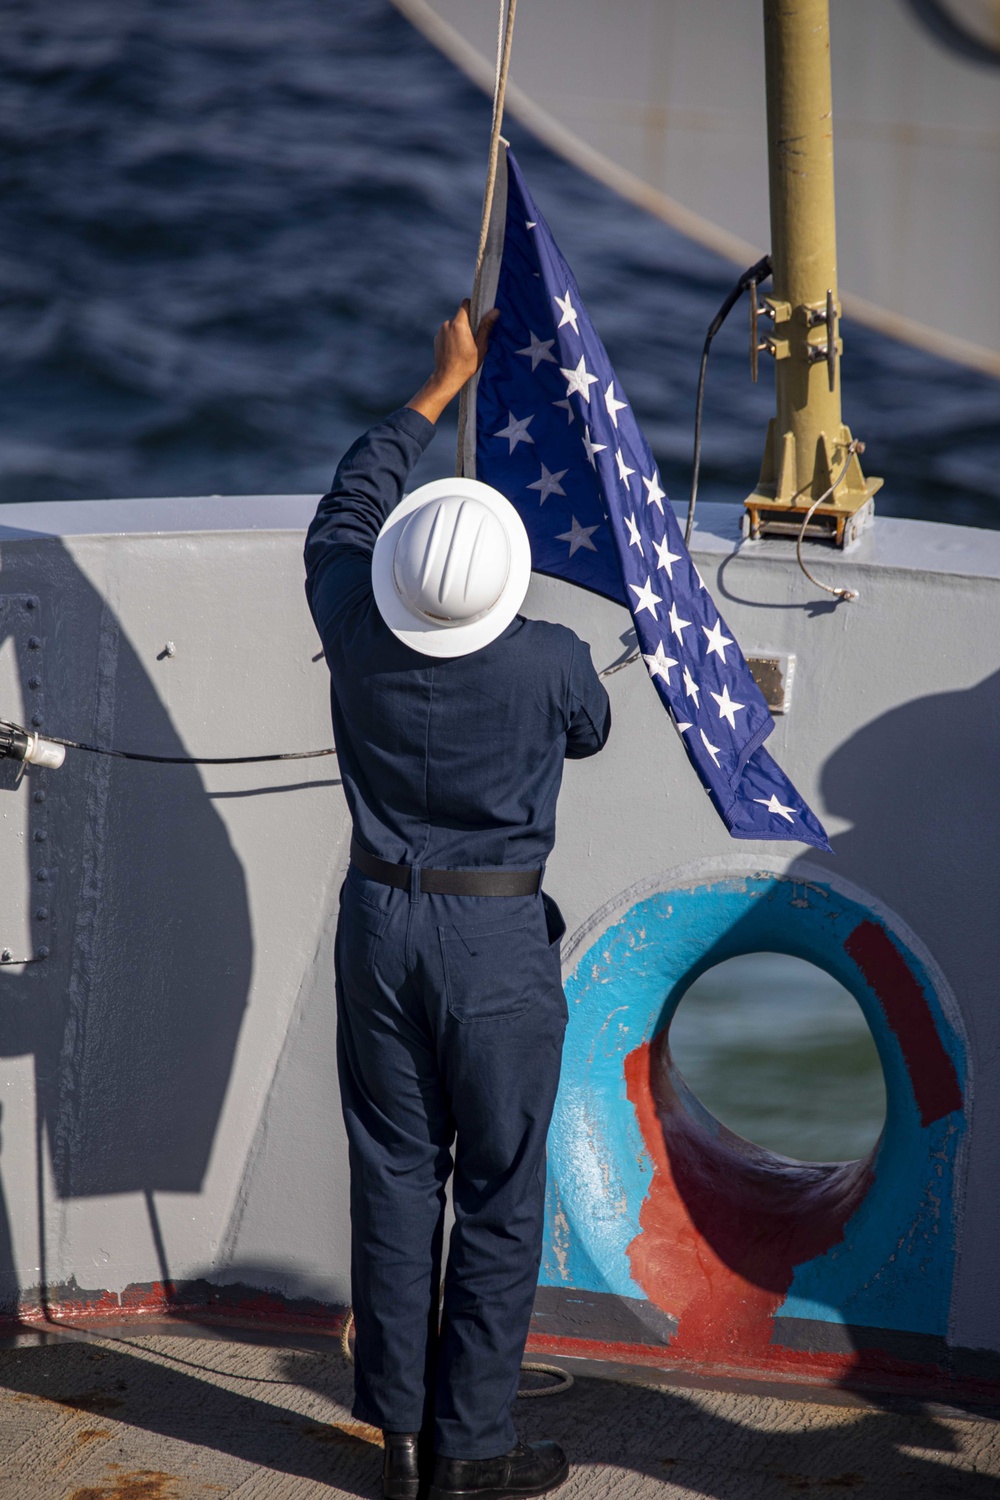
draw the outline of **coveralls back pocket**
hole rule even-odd
[[[449,1013],[459,1022],[468,1023],[516,1016],[559,981],[558,967],[553,972],[552,953],[536,911],[528,915],[522,913],[515,919],[499,917],[490,922],[464,923],[439,928]]]

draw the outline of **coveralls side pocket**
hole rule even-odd
[[[546,923],[547,934],[550,947],[560,945],[567,929],[566,923],[560,908],[553,898],[543,891],[541,895]]]
[[[553,898],[543,891],[541,895],[548,939],[548,954],[552,967],[559,1000],[560,1013],[564,1024],[568,1023],[569,1013],[561,978],[561,943],[567,929],[566,923],[560,908]]]
[[[515,1016],[523,1012],[536,995],[549,963],[548,951],[538,939],[536,922],[521,914],[516,920],[497,919],[488,925],[439,927],[448,1009],[453,1018],[462,1023],[476,1022]]]
[[[357,976],[371,974],[379,942],[389,921],[391,913],[388,907],[382,908],[373,903],[349,874],[342,891],[339,927],[343,943],[343,960],[346,971],[352,971]]]

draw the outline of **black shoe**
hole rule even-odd
[[[382,1488],[384,1500],[418,1500],[420,1489],[419,1464],[419,1433],[396,1433],[384,1432],[384,1458]]]
[[[562,1484],[568,1476],[569,1466],[564,1452],[556,1443],[546,1440],[529,1445],[519,1444],[505,1456],[482,1460],[465,1460],[442,1457],[436,1458],[428,1500],[497,1500],[512,1500],[544,1494]]]

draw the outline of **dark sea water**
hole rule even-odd
[[[489,102],[382,0],[0,0],[0,501],[325,490],[339,454],[367,424],[409,397],[428,372],[433,330],[470,289],[489,124]],[[696,373],[704,331],[738,270],[630,206],[555,157],[512,123],[507,127],[529,181],[570,262],[673,496],[687,492]],[[688,1028],[690,1079],[731,1126],[786,1151],[807,1137],[815,1156],[850,1155],[881,1123],[878,1067],[861,1014],[779,972],[768,962],[701,983],[712,992],[684,1001],[676,1037]],[[1000,527],[1000,383],[845,325],[845,417],[867,443],[866,470],[885,476],[881,512]],[[748,381],[744,318],[736,313],[717,340],[708,385],[702,496],[739,503],[754,484],[773,398],[767,368],[757,388]],[[451,472],[455,432],[444,424],[420,477]],[[785,1031],[781,1056],[769,1039]]]
[[[323,490],[337,455],[370,420],[407,398],[426,374],[433,328],[469,290],[489,124],[489,102],[382,0],[0,0],[0,500]],[[731,267],[585,178],[509,124],[523,168],[575,272],[673,495],[682,496],[688,483],[694,386],[704,329],[735,277]],[[886,478],[880,511],[1000,526],[1000,384],[849,326],[844,373],[846,416],[867,445],[866,468]],[[717,341],[709,382],[703,495],[738,502],[756,478],[771,395],[767,374],[756,389],[747,380],[744,319],[736,314]],[[450,470],[452,439],[442,435],[427,460],[431,473]]]

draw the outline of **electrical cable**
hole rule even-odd
[[[692,533],[700,470],[703,400],[708,360],[712,341],[741,295],[751,288],[755,297],[757,285],[771,275],[772,268],[770,256],[766,255],[745,271],[727,297],[708,328],[702,353],[697,390],[694,435],[694,448],[691,489],[684,538],[685,545],[689,545]],[[640,658],[642,652],[637,650],[624,660],[607,667],[598,674],[602,680],[629,666]]]
[[[213,765],[244,764],[300,760],[333,756],[337,753],[334,747],[303,752],[292,752],[247,756],[225,757],[206,757],[164,756],[106,748],[51,735],[45,737],[55,743],[74,749],[121,759],[161,764]]]
[[[159,764],[214,765],[235,764],[249,764],[310,759],[336,755],[336,749],[332,747],[318,750],[232,757],[201,757],[160,755],[129,751],[99,746],[46,733],[44,739],[50,743],[73,749],[120,759]],[[30,733],[12,722],[0,720],[0,753],[3,752],[6,738],[10,731],[22,736]]]
[[[804,516],[796,541],[796,552],[798,565],[809,581],[821,589],[847,602],[855,602],[859,596],[858,591],[843,587],[838,588],[826,584],[816,578],[807,568],[802,555],[802,545],[807,527],[818,506],[832,495],[845,477],[854,455],[864,451],[864,443],[854,438],[848,446],[846,459],[840,472],[828,488],[812,504]]]
[[[772,267],[770,255],[765,255],[756,264],[745,271],[723,303],[708,329],[703,348],[699,373],[696,402],[693,463],[691,487],[684,538],[685,544],[689,546],[692,534],[700,471],[703,401],[709,355],[712,342],[735,304],[747,289],[752,287],[756,297],[756,287],[771,275]]]

